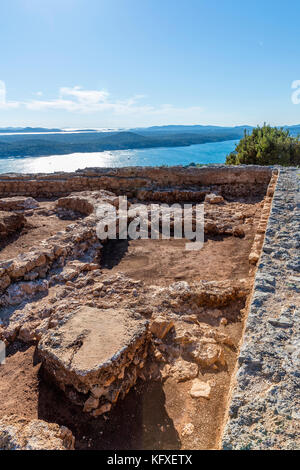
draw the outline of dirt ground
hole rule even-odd
[[[39,242],[48,238],[64,228],[71,223],[70,220],[61,218],[54,210],[54,203],[51,201],[42,201],[38,209],[29,211],[25,214],[26,219],[26,223],[21,230],[2,240],[0,240],[0,261],[9,259],[15,257],[19,254],[29,251],[31,247],[35,246]]]
[[[202,398],[196,400],[189,397],[190,382],[178,383],[171,379],[163,383],[158,381],[146,382],[139,381],[124,400],[118,402],[107,418],[100,417],[96,419],[83,412],[81,408],[71,403],[62,392],[43,378],[43,372],[37,358],[35,346],[27,346],[18,342],[13,350],[9,350],[5,365],[0,366],[0,416],[13,413],[33,419],[37,418],[67,426],[76,437],[76,449],[93,449],[97,450],[114,449],[211,449],[217,448],[231,373],[236,359],[236,354],[228,349],[226,353],[227,367],[217,374],[210,372],[204,373],[200,378],[211,383],[213,392],[210,400]],[[194,429],[192,435],[182,436],[182,430],[187,423],[193,423]],[[241,335],[241,323],[237,326],[231,326],[231,330],[234,335]]]
[[[44,380],[42,371],[35,352],[35,345],[27,346],[21,343],[15,343],[14,347],[10,347],[5,365],[0,366],[0,415],[15,413],[31,418],[38,418],[70,427],[75,436],[77,449],[215,449],[218,445],[231,376],[236,362],[237,349],[225,347],[225,356],[227,365],[218,371],[201,371],[200,380],[208,381],[212,388],[212,397],[208,400],[204,398],[194,399],[189,396],[190,382],[177,383],[170,377],[164,382],[138,382],[123,401],[119,401],[107,417],[92,418],[75,405],[71,404],[61,391]],[[230,236],[207,238],[203,249],[199,252],[184,251],[185,240],[146,240],[110,242],[104,247],[101,265],[104,274],[122,272],[134,279],[142,280],[147,285],[153,284],[166,286],[175,281],[182,280],[186,281],[236,279],[247,278],[249,271],[248,257],[255,232],[249,229],[245,238],[238,238]],[[215,319],[210,322],[217,329],[230,335],[237,346],[241,335],[243,323],[240,318],[223,326]],[[52,226],[53,232],[71,222],[52,217],[51,222],[55,220],[56,225]],[[26,245],[18,245],[18,241],[5,248],[1,256],[7,258],[9,250],[14,246],[21,250]],[[193,424],[194,428],[192,434],[184,434],[183,429],[189,423]],[[237,318],[242,305],[237,304],[232,307],[235,311],[233,317]],[[30,243],[25,234],[19,243]],[[49,227],[45,224],[43,231],[49,235]],[[40,228],[36,227],[36,232],[43,238]]]
[[[184,248],[188,240],[183,239],[153,240],[110,241],[104,248],[102,256],[102,269],[109,270],[113,273],[121,272],[137,280],[142,280],[147,284],[168,285],[176,281],[186,281],[209,280],[240,279],[248,276],[249,268],[248,256],[254,236],[250,232],[247,237],[241,239],[229,236],[206,237],[203,249],[196,251],[189,251]]]

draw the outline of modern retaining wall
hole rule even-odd
[[[228,421],[224,432],[222,445],[223,449],[300,449],[300,443],[300,327],[300,197],[299,193],[300,179],[300,169],[287,168],[280,170],[262,251],[257,270],[250,309],[238,362],[239,366],[236,376],[229,411]]]

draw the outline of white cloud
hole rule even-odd
[[[18,102],[7,102],[6,99],[6,85],[4,81],[0,80],[0,109],[5,109],[16,108],[20,105],[19,104]]]
[[[84,105],[94,105],[106,101],[109,95],[108,91],[102,90],[103,91],[91,90],[83,90],[80,86],[76,86],[72,88],[64,87],[60,89],[60,95],[61,97],[65,96],[69,96],[74,98],[78,100],[78,102]]]
[[[78,86],[72,88],[66,87],[59,88],[59,98],[51,100],[34,100],[25,103],[26,109],[39,111],[44,110],[64,110],[70,112],[90,114],[95,113],[103,113],[107,116],[116,115],[122,116],[135,115],[136,117],[147,116],[163,116],[172,118],[172,114],[184,114],[188,120],[188,114],[200,113],[204,110],[200,107],[177,108],[169,104],[165,104],[157,107],[140,103],[141,99],[145,98],[145,95],[136,95],[125,100],[114,100],[110,99],[110,94],[105,90],[85,90]]]
[[[164,104],[157,107],[140,103],[146,95],[136,95],[125,100],[112,100],[108,91],[104,90],[86,90],[79,86],[71,87],[60,87],[58,97],[54,99],[35,99],[19,102],[6,101],[6,90],[5,83],[0,80],[0,109],[20,106],[32,111],[55,110],[64,111],[73,113],[96,114],[101,114],[104,119],[113,119],[119,117],[132,117],[136,120],[145,120],[153,118],[157,119],[161,118],[171,120],[179,117],[184,120],[194,120],[199,121],[203,108],[197,106],[182,108],[176,107],[170,104]],[[39,98],[44,95],[41,91],[34,94]]]
[[[104,90],[85,90],[78,86],[72,87],[74,88],[66,87],[59,88],[59,96],[57,99],[49,100],[33,100],[24,103],[28,110],[42,110],[53,109],[74,112],[92,113],[103,109],[105,103],[109,96],[108,92]]]
[[[6,86],[4,82],[2,81],[0,81],[0,104],[5,104],[6,100]]]

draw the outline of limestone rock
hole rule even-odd
[[[250,264],[255,265],[256,265],[259,259],[259,254],[255,252],[251,252],[249,256],[249,260]]]
[[[23,282],[12,284],[7,290],[6,297],[6,302],[10,305],[16,305],[22,302],[24,298],[28,298],[32,297],[37,294],[47,293],[49,285],[48,286],[48,281],[44,280],[38,280],[40,281]]]
[[[184,438],[184,436],[189,436],[193,434],[194,430],[194,425],[191,423],[187,423],[184,427],[181,433],[181,434]]]
[[[70,430],[63,426],[59,426],[58,424],[50,423],[37,419],[31,420],[15,415],[8,415],[10,416],[5,416],[0,419],[0,450],[73,450],[74,446],[75,440]]]
[[[232,282],[224,281],[206,281],[202,280],[197,282],[197,284],[190,285],[190,289],[186,291],[171,292],[171,297],[177,300],[178,308],[183,302],[184,305],[191,304],[196,305],[199,307],[222,307],[229,304],[234,300],[241,298],[245,298],[249,292],[248,280],[242,279],[241,280]]]
[[[57,201],[57,207],[71,210],[82,213],[82,214],[89,215],[96,211],[98,206],[102,204],[110,204],[114,206],[114,207],[118,207],[119,198],[113,193],[105,190],[101,190],[99,191],[85,191],[71,194],[70,196],[61,198]]]
[[[210,204],[220,204],[224,202],[224,198],[220,195],[217,195],[213,193],[209,194],[208,193],[205,197],[205,202],[209,203]]]
[[[225,365],[225,361],[223,349],[220,345],[216,344],[213,340],[210,342],[203,342],[206,340],[202,340],[191,352],[191,356],[194,360],[198,362],[200,366],[205,367],[209,367],[215,364],[220,364],[221,366]]]
[[[152,322],[150,327],[150,331],[151,331],[153,335],[162,340],[171,329],[174,325],[173,321],[161,316],[157,316]]]
[[[198,366],[197,364],[179,359],[171,366],[170,373],[178,382],[181,382],[193,379],[198,376]]]
[[[6,237],[11,234],[12,234],[23,227],[26,221],[25,217],[21,214],[17,213],[9,213],[2,211],[0,211],[0,238],[5,237]]]
[[[0,211],[10,211],[23,210],[34,209],[38,207],[39,207],[39,203],[33,198],[32,197],[28,197],[16,196],[17,197],[12,197],[4,198],[0,199]]]
[[[236,237],[242,238],[245,237],[245,232],[243,226],[239,225],[233,228],[233,235]]]
[[[136,313],[123,309],[107,309],[103,310],[84,306],[65,317],[53,328],[43,336],[38,346],[38,350],[45,369],[55,382],[73,402],[83,407],[85,412],[91,412],[95,416],[101,414],[104,406],[115,402],[119,396],[123,398],[135,383],[143,367],[147,355],[148,339],[148,322]]]
[[[194,379],[192,385],[192,389],[191,387],[190,393],[191,397],[196,398],[201,398],[199,397],[206,398],[210,398],[211,388],[209,384],[198,379]]]

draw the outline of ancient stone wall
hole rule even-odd
[[[92,215],[83,220],[66,227],[66,230],[62,231],[42,242],[28,252],[17,256],[16,258],[0,262],[0,305],[10,304],[8,305],[18,304],[25,296],[48,290],[48,281],[44,280],[50,268],[55,262],[59,266],[64,266],[66,258],[71,257],[75,258],[92,247],[96,250],[100,245],[95,230],[96,218]]]
[[[0,175],[0,197],[13,196],[19,195],[37,197],[56,197],[79,191],[104,189],[131,196],[136,196],[138,190],[175,188],[197,190],[204,189],[203,200],[205,195],[205,187],[210,186],[211,191],[215,190],[225,196],[249,196],[249,194],[261,196],[265,194],[272,172],[268,167],[249,166],[229,167],[224,166],[200,167],[139,167],[113,168],[92,168],[69,173],[62,172],[50,174],[4,174]]]

